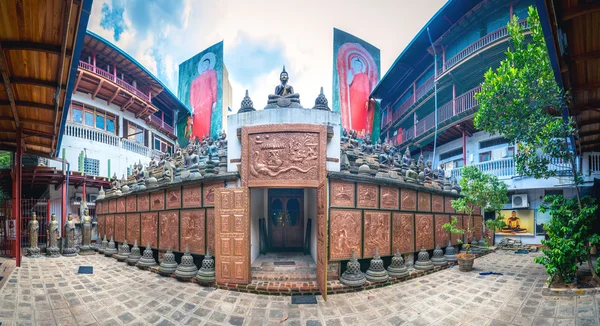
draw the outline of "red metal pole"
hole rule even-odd
[[[512,19],[513,15],[513,3],[510,3],[510,8],[509,6],[510,10],[509,15],[509,20]]]
[[[15,218],[16,218],[16,251],[16,266],[19,267],[21,266],[21,219],[22,221],[21,213],[22,183],[22,168],[21,164],[22,160],[22,130],[19,126],[17,129],[16,142],[15,164],[16,184],[17,191],[16,191],[14,204],[16,208],[15,212],[16,212]]]
[[[66,176],[65,176],[63,181],[62,190],[61,204],[62,220],[63,224],[67,221],[66,202],[67,198],[66,197],[66,187],[68,187],[68,185],[66,185]]]
[[[462,132],[463,154],[463,163],[465,167],[467,165],[466,154],[466,135],[464,129]]]
[[[94,50],[92,53],[93,62],[94,72],[95,73],[96,71],[96,54]]]

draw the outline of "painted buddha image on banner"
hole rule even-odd
[[[377,102],[369,100],[369,96],[379,80],[380,76],[380,50],[372,45],[352,35],[334,28],[334,51],[332,107],[333,111],[341,112],[342,122],[342,128],[349,130],[355,130],[362,136],[369,134],[375,139],[379,138],[380,122],[379,106]]]
[[[181,101],[190,108],[192,115],[178,121],[178,135],[184,135],[179,137],[180,146],[186,146],[190,140],[197,138],[201,140],[204,137],[210,136],[215,140],[222,129],[223,105],[222,97],[223,83],[223,42],[219,42],[180,64],[179,69],[179,77],[178,96]]]

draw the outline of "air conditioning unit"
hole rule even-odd
[[[512,198],[512,208],[524,208],[528,207],[528,199],[526,194],[520,194],[516,195],[513,195]]]

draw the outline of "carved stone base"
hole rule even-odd
[[[448,262],[446,258],[443,254],[443,252],[439,245],[437,245],[433,253],[433,257],[431,259],[432,264],[435,266],[443,266],[447,264]]]
[[[434,266],[430,259],[429,260],[429,255],[425,249],[421,249],[419,253],[417,262],[415,263],[414,268],[418,270],[430,270],[434,268]]]
[[[453,262],[453,263],[457,261],[456,258],[456,252],[454,247],[449,243],[445,250],[445,255],[444,255],[448,261],[449,262]]]
[[[39,247],[33,247],[35,248],[29,247],[31,248],[27,248],[27,253],[28,257],[33,258],[37,258],[41,256],[41,251]]]
[[[196,280],[203,283],[211,283],[215,282],[215,265],[214,260],[210,254],[210,250],[208,247],[206,254],[202,262],[202,266],[196,275]]]
[[[68,247],[70,248],[63,248],[63,250],[62,255],[66,257],[72,257],[77,256],[77,252],[76,248]]]
[[[392,261],[390,266],[387,268],[389,276],[395,278],[399,278],[404,277],[408,275],[408,268],[405,266],[404,261],[400,252],[398,248],[397,251],[394,257],[392,257]]]
[[[182,279],[189,279],[195,277],[198,271],[198,269],[193,262],[193,258],[189,252],[189,247],[187,247],[185,252],[181,259],[181,263],[177,268],[175,272],[176,277]]]
[[[89,246],[81,246],[80,248],[79,255],[92,255],[96,254],[94,250]]]
[[[57,258],[61,256],[60,253],[60,251],[58,247],[47,247],[46,250],[46,256],[50,257],[51,258]]]
[[[128,265],[135,266],[141,257],[140,250],[140,249],[137,245],[137,240],[134,244],[134,245],[131,250],[131,252],[127,258],[126,261]]]
[[[174,255],[170,249],[165,253],[164,258],[159,267],[159,272],[162,274],[171,274],[175,272],[177,268],[178,264],[175,262],[175,258]]]

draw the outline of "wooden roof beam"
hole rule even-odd
[[[20,123],[16,106],[15,99],[12,87],[10,80],[9,71],[7,62],[6,57],[3,50],[4,48],[4,43],[0,43],[0,73],[2,77],[4,83],[5,91],[8,97],[8,104],[11,108],[11,110],[16,127],[16,128],[20,128]]]
[[[21,106],[26,107],[37,108],[52,111],[54,111],[54,106],[52,105],[42,103],[25,101],[14,101],[15,106]],[[0,100],[0,106],[4,106],[11,105],[11,101],[4,101]]]
[[[585,52],[580,54],[574,55],[573,55],[569,58],[573,61],[577,61],[592,60],[600,58],[600,51],[591,51],[589,52]]]
[[[120,92],[120,89],[117,89],[107,102],[107,105],[110,105],[115,98],[117,97]]]
[[[132,105],[134,101],[134,97],[132,96],[128,102],[123,106],[121,107],[121,111],[125,111],[128,107]]]
[[[579,132],[578,135],[580,138],[588,136],[599,135],[600,135],[600,131],[598,130],[593,130],[591,131]]]
[[[102,86],[104,82],[104,81],[105,80],[101,79],[91,97],[91,99],[95,99],[96,96],[102,87]]]
[[[15,77],[11,77],[10,80],[11,84],[22,84],[52,88],[56,88],[56,83],[57,82],[44,80],[33,78]],[[64,83],[63,85],[59,85],[62,90],[66,89],[66,85]]]
[[[572,7],[565,10],[562,19],[563,21],[567,21],[584,15],[596,12],[600,12],[600,2],[595,2],[597,3],[580,4]]]
[[[582,121],[577,124],[579,128],[590,125],[596,124],[600,124],[600,119],[592,119],[588,120]]]
[[[9,50],[16,50],[35,51],[48,53],[57,55],[61,55],[62,51],[61,46],[45,43],[26,41],[2,41],[2,48]],[[71,57],[72,53],[72,49],[68,49],[64,52],[67,57]]]
[[[74,88],[73,89],[73,94],[77,91],[78,87],[83,75],[83,71],[81,70],[77,70],[79,71]]]

